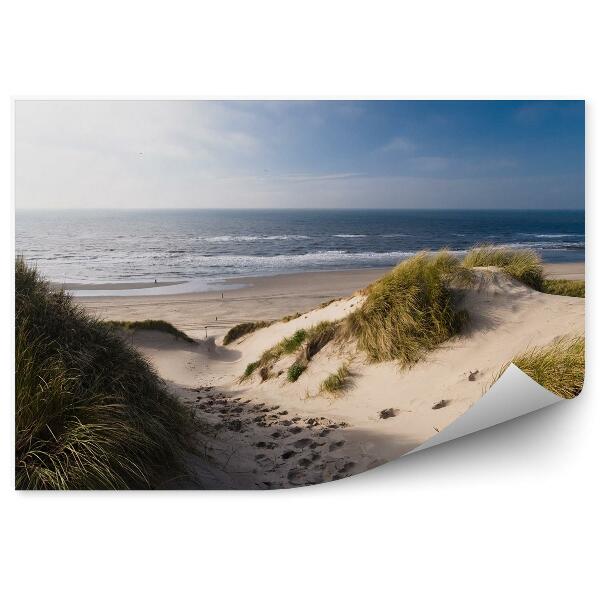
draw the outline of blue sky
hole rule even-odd
[[[231,101],[17,101],[15,131],[17,208],[518,208],[584,208],[584,102],[571,101]]]

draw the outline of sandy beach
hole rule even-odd
[[[547,344],[559,336],[584,333],[584,299],[539,293],[493,269],[479,272],[480,283],[466,293],[462,303],[472,317],[466,333],[443,344],[411,369],[401,371],[394,362],[369,363],[352,344],[327,346],[311,361],[306,372],[295,384],[281,376],[295,359],[287,356],[277,364],[278,376],[263,382],[255,377],[241,384],[239,378],[248,363],[256,360],[264,351],[299,329],[346,317],[365,300],[359,291],[387,271],[380,268],[237,279],[247,287],[224,292],[138,297],[76,298],[77,302],[99,317],[117,320],[164,319],[198,340],[195,346],[158,331],[127,332],[123,335],[149,359],[173,391],[203,424],[195,442],[196,452],[188,458],[199,485],[214,488],[279,488],[330,481],[367,470],[408,452],[448,425],[481,398],[504,364],[530,346]],[[349,365],[351,384],[342,397],[320,393],[319,383],[343,364]],[[276,322],[227,346],[222,345],[223,335],[236,323],[264,319]],[[555,278],[583,279],[584,263],[545,265],[546,275]],[[286,315],[297,315],[289,320],[279,320]]]
[[[292,313],[308,311],[323,302],[336,298],[347,296],[366,286],[386,273],[389,269],[367,268],[338,271],[327,271],[278,275],[263,277],[244,277],[225,280],[227,284],[240,284],[246,286],[239,289],[221,292],[202,292],[187,294],[164,294],[153,296],[130,296],[77,297],[76,301],[94,314],[104,319],[127,320],[164,319],[194,337],[221,336],[233,325],[246,321],[279,319]],[[545,265],[546,276],[555,279],[584,279],[585,265],[581,263],[551,263]],[[154,284],[137,284],[135,289]],[[90,289],[89,286],[73,288],[69,289]]]

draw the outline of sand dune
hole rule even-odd
[[[444,428],[480,399],[502,366],[528,347],[549,343],[558,336],[584,333],[584,299],[538,293],[492,269],[477,269],[478,285],[465,292],[461,301],[472,317],[465,334],[451,339],[409,370],[400,370],[396,363],[370,364],[352,344],[330,343],[309,362],[307,369],[294,384],[285,380],[285,370],[294,360],[292,356],[283,357],[273,370],[282,374],[264,382],[256,375],[243,383],[238,383],[247,363],[256,360],[262,352],[298,330],[326,320],[342,319],[365,299],[359,295],[349,296],[285,322],[279,321],[223,348],[220,336],[191,345],[160,332],[137,332],[130,339],[153,363],[172,388],[209,427],[197,434],[198,457],[189,459],[199,478],[212,487],[274,488],[308,484],[336,479],[371,468],[404,454]],[[346,362],[351,372],[349,389],[337,397],[318,392],[321,381]]]

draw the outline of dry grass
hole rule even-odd
[[[145,320],[143,321],[106,321],[107,324],[114,327],[118,327],[129,330],[150,330],[159,331],[171,334],[178,339],[180,339],[192,344],[198,344],[195,340],[190,337],[184,332],[180,330],[167,321],[161,320]]]
[[[468,252],[463,261],[463,265],[468,268],[481,267],[498,267],[506,274],[536,290],[541,291],[544,283],[543,268],[540,256],[534,250],[514,250],[509,248],[487,245],[483,245],[474,248]]]
[[[349,382],[350,372],[348,366],[344,363],[336,372],[329,375],[328,377],[324,379],[320,386],[320,392],[327,393],[333,395],[338,395],[349,387]]]
[[[183,473],[181,460],[187,415],[141,355],[120,338],[110,326],[89,316],[62,291],[55,291],[21,260],[16,262],[16,381],[16,450],[16,489],[113,489],[166,487],[169,481]]]
[[[423,252],[400,264],[388,274],[366,289],[367,297],[363,305],[345,319],[343,330],[344,336],[356,338],[359,349],[365,352],[372,362],[398,361],[401,366],[409,366],[422,358],[424,354],[459,332],[468,320],[467,312],[457,309],[457,292],[451,288],[452,284],[469,285],[473,278],[471,272],[460,265],[457,259],[444,251],[434,254]]]
[[[542,292],[549,294],[585,298],[585,280],[550,279],[546,279],[543,284]]]
[[[288,322],[295,319],[300,318],[298,317],[302,316],[302,313],[297,312],[295,313],[284,316],[281,320],[283,322]]]
[[[546,346],[532,348],[515,357],[512,362],[525,373],[552,393],[564,398],[573,398],[581,392],[584,383],[585,367],[585,340],[583,336],[576,337],[563,337]]]
[[[231,328],[224,337],[223,341],[223,345],[227,345],[236,340],[259,329],[270,326],[271,322],[267,321],[255,321],[253,322],[248,322],[239,324]]]

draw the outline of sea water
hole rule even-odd
[[[16,211],[16,252],[34,263],[44,275],[56,282],[105,283],[191,281],[212,282],[228,277],[371,267],[389,267],[423,249],[436,250],[444,248],[460,253],[477,244],[496,244],[537,250],[548,262],[584,261],[585,245],[584,211],[416,210],[192,210],[119,211],[65,210],[61,211]]]

